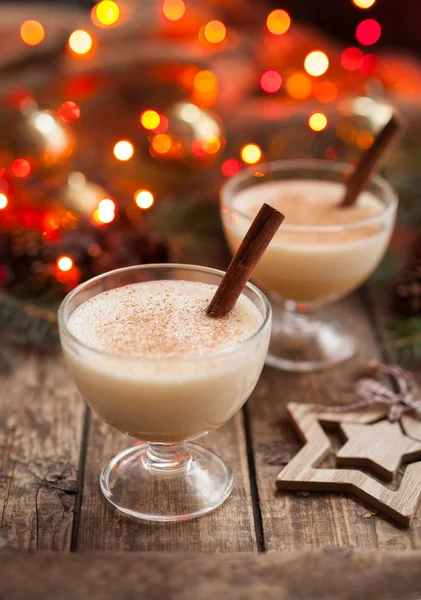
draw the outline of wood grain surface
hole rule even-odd
[[[33,549],[70,550],[78,478],[79,458],[81,447],[83,419],[85,407],[69,378],[61,357],[39,356],[32,354],[23,357],[13,376],[0,376],[0,546],[10,546],[23,550]]]
[[[145,600],[212,600],[219,598],[234,600],[372,600],[418,600],[421,596],[421,552],[383,553],[372,551],[353,551],[349,549],[325,551],[313,551],[276,554],[214,556],[205,554],[131,553],[81,553],[75,554],[53,553],[21,554],[14,552],[0,553],[0,599],[5,600],[75,600],[108,599],[131,600],[136,597]]]

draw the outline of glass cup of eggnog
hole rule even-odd
[[[136,445],[121,452],[104,467],[100,476],[101,489],[106,498],[121,511],[137,518],[158,521],[174,521],[197,517],[216,508],[229,496],[233,486],[233,473],[215,453],[192,441],[221,426],[239,410],[255,387],[264,364],[270,338],[271,308],[266,296],[252,284],[247,284],[233,309],[224,318],[207,317],[206,309],[225,273],[204,267],[169,264],[128,267],[101,275],[78,286],[64,299],[59,310],[60,338],[66,362],[78,389],[92,410],[111,426],[137,440]]]
[[[340,362],[352,356],[356,349],[356,341],[349,329],[326,306],[347,295],[365,281],[381,261],[389,242],[394,225],[398,201],[393,188],[381,176],[374,176],[352,207],[338,207],[345,193],[345,181],[353,169],[350,165],[322,160],[311,159],[307,160],[283,160],[256,166],[237,175],[228,181],[221,189],[221,208],[223,224],[227,240],[232,252],[236,251],[252,220],[264,202],[285,213],[285,220],[253,272],[252,280],[268,294],[273,307],[273,324],[267,364],[289,371],[310,371],[322,369]]]

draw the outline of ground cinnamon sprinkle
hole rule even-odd
[[[68,326],[72,334],[90,347],[126,356],[149,358],[180,358],[202,356],[245,340],[254,334],[262,324],[262,317],[256,306],[243,294],[233,309],[225,318],[213,319],[206,315],[206,308],[217,286],[195,282],[170,280],[148,282],[127,286],[99,294],[81,305],[71,316]]]

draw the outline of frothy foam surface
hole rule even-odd
[[[286,214],[285,226],[338,226],[361,222],[383,212],[385,206],[373,193],[365,191],[360,194],[355,205],[344,209],[338,206],[345,192],[345,186],[341,183],[312,180],[288,180],[258,184],[239,193],[233,201],[233,208],[238,210],[252,217],[256,215],[262,204],[266,202]],[[341,230],[340,235],[340,241],[345,242],[373,235],[373,229],[369,224],[360,227]],[[305,242],[310,243],[316,243],[329,244],[339,240],[330,238],[318,232],[307,232]],[[295,234],[282,227],[276,236],[285,241],[293,240]]]
[[[85,302],[73,312],[67,325],[71,333],[82,342],[93,348],[122,355],[148,359],[165,358],[180,358],[202,356],[241,342],[252,336],[261,326],[263,319],[258,309],[245,295],[241,295],[236,305],[229,314],[222,318],[211,318],[206,315],[206,309],[216,290],[216,286],[203,283],[175,280],[147,282],[129,285],[101,293]]]

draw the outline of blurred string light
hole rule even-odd
[[[116,207],[114,201],[108,198],[102,199],[99,203],[97,208],[94,214],[94,221],[98,223],[106,224],[110,223],[114,220]]]
[[[186,8],[183,0],[165,0],[162,6],[162,12],[166,18],[172,21],[178,21],[184,16]]]
[[[307,98],[311,94],[312,90],[312,83],[308,76],[303,73],[298,72],[291,75],[288,79],[286,84],[286,88],[288,93],[292,98],[301,100]]]
[[[363,9],[367,9],[371,7],[375,4],[376,0],[352,0],[353,4],[359,8]]]
[[[316,82],[314,89],[314,94],[317,100],[322,103],[330,103],[335,101],[338,95],[338,91],[337,87],[333,82],[329,81],[323,81],[321,82]]]
[[[213,92],[217,84],[216,76],[210,71],[199,71],[194,78],[194,86],[199,92],[204,93],[208,93]]]
[[[27,45],[34,46],[40,44],[44,40],[45,36],[45,32],[44,28],[41,23],[35,20],[28,20],[21,24],[20,33],[21,38]]]
[[[359,69],[363,58],[363,53],[359,48],[351,47],[344,50],[341,55],[341,65],[346,69],[350,71],[355,71]]]
[[[373,143],[374,139],[373,135],[368,131],[364,130],[363,131],[357,132],[355,137],[355,141],[358,147],[362,149],[366,149],[370,148]]]
[[[149,109],[142,112],[140,116],[140,122],[142,126],[146,129],[150,130],[154,130],[160,125],[161,119],[159,114],[154,110]]]
[[[366,54],[362,59],[360,66],[360,72],[366,76],[370,76],[375,74],[380,64],[380,60],[376,55],[372,54]]]
[[[328,122],[327,118],[323,113],[319,112],[316,112],[311,115],[310,115],[308,123],[310,128],[314,131],[318,132],[324,130],[326,127]]]
[[[0,193],[0,209],[4,209],[7,207],[8,203],[8,199],[5,193]]]
[[[282,77],[277,71],[273,70],[268,70],[262,74],[260,81],[261,89],[267,93],[276,93],[281,88],[282,84]]]
[[[67,272],[71,270],[74,264],[72,259],[68,256],[61,256],[57,261],[57,266],[59,270],[63,272]]]
[[[67,101],[62,103],[58,109],[57,113],[60,119],[66,123],[71,123],[78,119],[79,119],[81,112],[79,106],[75,103],[71,101]]]
[[[306,57],[304,63],[304,67],[307,73],[313,76],[320,76],[324,74],[327,70],[329,65],[329,60],[326,54],[320,50],[316,50],[309,53]]]
[[[219,150],[221,146],[221,143],[217,136],[209,136],[207,137],[206,137],[202,140],[200,140],[201,145],[203,149],[206,154],[216,154]]]
[[[160,119],[159,125],[152,130],[156,133],[164,133],[168,130],[169,123],[168,119],[163,115],[159,115]]]
[[[136,191],[134,196],[134,200],[137,206],[142,209],[147,209],[152,206],[154,202],[154,196],[150,191],[143,189]]]
[[[273,34],[277,35],[281,35],[287,32],[290,27],[291,23],[291,19],[289,15],[285,10],[278,9],[273,11],[268,15],[266,24],[269,31]]]
[[[357,40],[360,44],[368,46],[376,43],[380,39],[381,35],[381,27],[377,20],[371,19],[366,19],[357,26],[355,35]]]
[[[231,158],[224,161],[221,167],[222,172],[226,177],[230,177],[233,176],[241,171],[242,167],[241,162],[235,158]]]
[[[132,143],[127,140],[121,140],[115,144],[113,151],[114,155],[118,160],[123,161],[127,161],[133,157],[134,151],[134,147]]]
[[[103,0],[94,6],[91,12],[91,19],[94,24],[98,27],[103,28],[109,27],[115,24],[119,20],[120,14],[120,10],[118,6],[114,1],[110,0]]]
[[[31,167],[29,163],[26,159],[18,159],[14,160],[11,167],[13,175],[20,178],[24,178],[28,176],[29,175],[31,171]]]
[[[70,35],[69,40],[69,45],[72,51],[77,54],[82,55],[86,54],[91,50],[93,43],[92,37],[87,31],[81,30],[76,30]]]
[[[258,162],[262,156],[262,152],[259,146],[255,144],[250,143],[245,145],[241,149],[240,154],[243,161],[248,164],[254,164]]]
[[[212,20],[204,26],[203,34],[206,40],[211,43],[216,44],[221,43],[225,39],[226,35],[226,28],[224,24],[220,21],[216,20]]]
[[[165,154],[169,152],[171,148],[172,144],[171,137],[163,132],[162,134],[158,134],[154,136],[151,143],[153,150],[159,154]]]
[[[193,101],[202,106],[210,106],[216,99],[218,91],[218,87],[216,75],[212,72],[207,70],[203,70],[196,73],[193,80]]]

